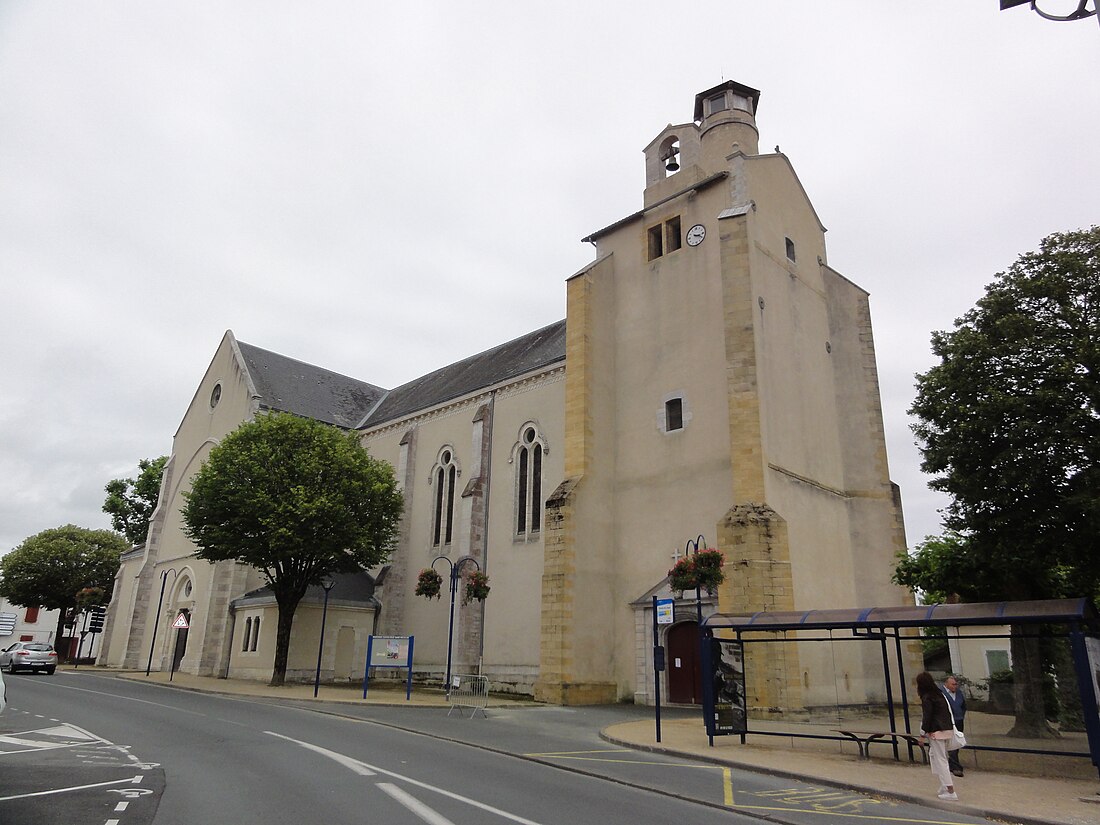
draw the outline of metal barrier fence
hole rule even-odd
[[[480,709],[484,718],[486,715],[485,710],[488,700],[488,680],[486,676],[470,675],[452,675],[452,683],[447,698],[450,705],[448,717],[455,708],[459,708],[462,716],[462,708],[467,707],[471,709],[470,719]]]

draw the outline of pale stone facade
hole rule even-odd
[[[828,265],[823,227],[785,154],[759,154],[755,115],[760,93],[730,81],[697,96],[694,120],[664,128],[645,149],[646,186],[641,210],[591,235],[596,260],[567,280],[567,319],[389,391],[339,376],[332,378],[357,399],[334,424],[358,429],[369,452],[393,465],[407,501],[400,536],[389,565],[372,573],[373,590],[343,604],[326,643],[324,673],[334,679],[361,678],[366,635],[414,635],[417,676],[439,679],[447,660],[448,598],[429,602],[413,594],[418,571],[434,563],[446,579],[452,562],[469,557],[490,575],[492,591],[486,603],[456,604],[452,673],[486,673],[494,689],[527,693],[550,702],[653,701],[648,594],[667,593],[666,573],[687,540],[702,536],[725,554],[727,580],[705,611],[746,612],[911,603],[909,593],[889,583],[893,556],[904,544],[899,494],[889,479],[867,294]],[[195,561],[179,520],[180,495],[211,446],[241,422],[268,408],[323,418],[320,401],[262,387],[261,376],[295,378],[282,357],[240,344],[227,333],[179,429],[147,549],[126,559],[116,587],[105,662],[136,667],[152,648],[158,668],[171,662],[169,619],[185,608],[195,616],[180,667],[195,672],[265,678],[264,657],[276,624],[256,571]],[[877,700],[878,664],[855,650],[840,653],[843,685],[825,683],[839,667],[791,645],[790,653],[751,665],[750,700],[763,707]],[[289,676],[310,676],[317,637],[315,596],[298,614]],[[241,621],[259,618],[258,650],[241,644]],[[695,622],[694,610],[681,600],[676,623]]]

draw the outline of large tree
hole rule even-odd
[[[162,456],[156,459],[141,459],[138,464],[140,472],[137,478],[114,479],[105,485],[106,498],[102,510],[110,515],[114,529],[122,533],[135,545],[146,541],[150,519],[158,503],[161,481],[167,456]]]
[[[326,574],[360,571],[386,560],[404,504],[390,465],[369,456],[356,435],[313,420],[275,412],[245,423],[214,447],[192,482],[182,513],[186,532],[198,547],[198,557],[211,561],[234,560],[260,570],[273,593],[279,609],[276,650],[271,685],[284,683],[294,612],[309,586],[319,584]]]
[[[910,411],[919,420],[913,426],[923,456],[922,469],[935,476],[930,486],[950,495],[943,522],[960,539],[948,547],[925,544],[906,573],[905,559],[899,567],[899,580],[928,589],[956,592],[969,599],[1022,600],[1097,594],[1100,581],[1100,381],[1100,228],[1051,235],[1041,242],[1039,251],[1022,255],[1007,272],[999,273],[974,308],[956,321],[954,330],[934,332],[931,347],[941,362],[917,378],[917,396]],[[1014,634],[1012,645],[1017,695],[1017,733],[1036,735],[1046,732],[1036,691],[1039,685],[1037,646]],[[925,570],[923,584],[914,574]]]
[[[0,558],[0,594],[13,603],[29,607],[37,606],[60,611],[55,636],[55,645],[60,645],[65,621],[82,598],[80,593],[88,588],[101,588],[104,593],[111,593],[121,554],[132,547],[123,536],[109,530],[92,530],[70,525],[45,530],[24,540],[17,548]]]

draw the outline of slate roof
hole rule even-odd
[[[565,319],[411,381],[387,393],[376,409],[359,424],[360,428],[369,428],[445,402],[559,362],[565,360]]]
[[[345,603],[354,603],[379,606],[374,597],[375,582],[369,573],[361,571],[354,573],[332,574],[334,585],[330,592],[330,604]],[[238,608],[266,604],[274,602],[274,595],[268,585],[244,594],[232,600],[231,607]],[[324,602],[324,589],[319,585],[312,585],[307,590],[300,604],[319,603]]]
[[[264,409],[291,413],[349,429],[354,428],[385,394],[383,388],[238,341],[237,344],[260,398],[260,407]]]

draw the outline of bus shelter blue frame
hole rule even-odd
[[[1100,771],[1100,716],[1097,712],[1097,694],[1087,652],[1086,636],[1100,636],[1100,618],[1089,599],[1079,598],[1017,602],[961,603],[912,606],[817,610],[801,612],[760,612],[749,614],[714,613],[702,622],[703,654],[704,721],[712,746],[714,736],[728,733],[715,727],[715,699],[712,688],[715,663],[711,655],[711,639],[730,640],[728,635],[716,637],[715,631],[733,632],[736,641],[746,644],[782,641],[812,642],[876,641],[880,644],[890,730],[898,733],[889,651],[891,639],[897,668],[904,732],[911,733],[902,642],[902,628],[986,626],[996,625],[1035,626],[1048,625],[1067,627],[1065,633],[1047,633],[1046,638],[1068,638],[1075,670],[1092,764]],[[744,744],[747,733],[843,741],[843,736],[777,731],[749,731],[747,714],[744,729],[736,732]],[[967,745],[974,750],[1017,752],[1080,757],[1086,754],[1074,752]],[[828,631],[830,636],[778,640],[759,636],[785,631]],[[848,630],[852,635],[837,637],[830,635],[836,630]],[[896,738],[893,744],[895,760],[901,758]],[[909,744],[909,758],[913,759],[913,745]]]

